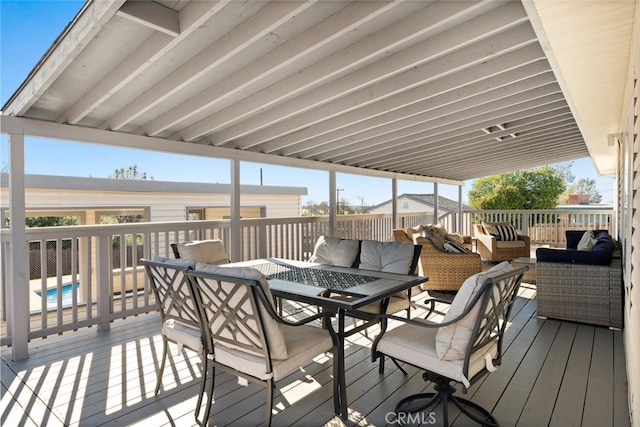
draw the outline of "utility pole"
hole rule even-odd
[[[343,189],[336,189],[337,196],[336,200],[336,204],[338,215],[340,211],[340,209],[339,211],[340,201],[340,192],[345,190]]]

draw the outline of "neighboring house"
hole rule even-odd
[[[26,216],[77,216],[80,224],[100,224],[100,217],[114,215],[143,215],[146,221],[156,222],[167,221],[183,221],[187,219],[196,219],[207,220],[229,218],[231,184],[188,183],[146,180],[132,180],[39,175],[25,175]],[[308,193],[306,187],[293,187],[246,185],[241,185],[241,217],[247,218],[276,217],[295,217],[301,215],[301,198]],[[9,204],[8,175],[4,172],[0,177],[0,219],[4,225],[4,219],[9,216],[8,208]]]
[[[432,194],[403,194],[398,197],[397,209],[399,214],[414,213],[425,213],[429,214],[434,212],[435,196]],[[458,211],[458,202],[442,196],[438,196],[438,216],[454,211]],[[389,200],[370,208],[368,212],[372,214],[392,214],[392,200]],[[463,204],[463,209],[468,209],[469,207]]]

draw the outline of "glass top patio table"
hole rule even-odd
[[[339,379],[337,378],[340,397],[340,414],[345,420],[348,416],[344,359],[345,323],[345,315],[365,305],[387,299],[396,293],[403,291],[427,281],[427,277],[366,270],[275,258],[261,259],[230,264],[234,266],[245,266],[258,269],[267,277],[271,291],[276,296],[291,300],[313,304],[325,308],[337,310],[338,327],[336,332],[338,336],[338,360],[333,362],[338,364]],[[337,293],[351,298],[331,298],[330,294]]]

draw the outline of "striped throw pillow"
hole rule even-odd
[[[445,241],[443,247],[446,252],[453,253],[467,253],[468,251],[465,247],[461,245],[456,242],[450,241]]]
[[[494,225],[495,229],[497,233],[496,238],[501,241],[514,241],[518,240],[517,230],[511,225]]]

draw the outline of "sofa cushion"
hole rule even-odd
[[[596,239],[592,231],[589,230],[584,233],[581,239],[578,243],[577,248],[577,250],[585,251],[589,251],[592,249]]]
[[[577,249],[578,244],[583,236],[586,230],[566,230],[565,233],[567,245],[565,246],[569,249]],[[604,232],[608,234],[608,230],[593,230],[594,236],[596,236],[600,233]]]
[[[591,251],[580,251],[576,249],[566,249],[538,248],[536,251],[537,262],[549,262],[578,264],[601,265],[610,265],[615,245],[610,235],[606,232],[601,231],[596,234],[596,240]]]

